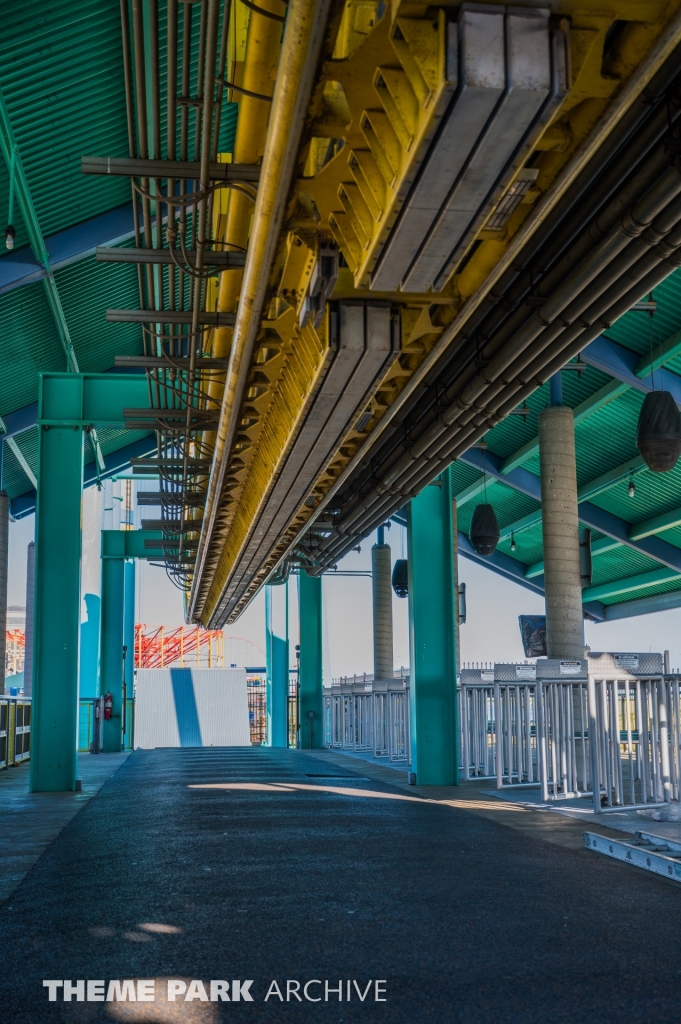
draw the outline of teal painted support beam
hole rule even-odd
[[[635,541],[681,526],[681,509],[677,508],[668,512],[634,525],[629,531],[628,535],[630,539]]]
[[[100,637],[100,676],[99,691],[100,695],[112,694],[113,702],[111,718],[103,722],[103,752],[111,753],[122,751],[122,714],[123,668],[125,564],[123,559],[102,558],[102,567]]]
[[[587,588],[583,592],[583,601],[602,600],[618,596],[622,594],[676,580],[681,580],[681,574],[674,569],[665,567],[616,581]]]
[[[672,359],[681,354],[681,331],[677,331],[659,346],[655,345],[655,353],[652,359],[649,355],[642,356],[636,368],[636,376],[640,378],[646,378],[655,370],[666,364]]]
[[[489,489],[497,483],[497,479],[489,474],[485,474],[457,494],[455,498],[458,508],[462,507],[466,503],[476,498],[482,493]]]
[[[267,691],[267,745],[276,748],[286,748],[288,744],[288,673],[289,657],[286,608],[287,598],[287,585],[265,586]]]
[[[134,686],[134,658],[135,636],[136,576],[136,568],[134,560],[126,560],[124,564],[124,627],[123,642],[127,649],[125,667],[125,679],[128,699],[132,699]]]
[[[410,678],[412,767],[416,774],[416,785],[458,785],[454,565],[451,475],[448,469],[435,483],[426,487],[409,503],[407,520],[408,540],[408,590],[410,633]]]
[[[36,520],[35,602],[32,732],[30,768],[30,787],[32,792],[74,791],[77,772],[77,723],[80,615],[81,519],[84,439],[81,430],[70,427],[38,430],[38,478]]]
[[[145,376],[134,374],[68,374],[51,373],[40,375],[38,424],[49,426],[79,426],[83,428],[93,427],[125,429],[124,410],[131,408],[150,408],[148,385]]]
[[[159,548],[146,548],[145,541],[162,541],[164,535],[159,531],[133,530],[102,530],[101,535],[101,559],[163,559],[163,549],[159,544]]]
[[[574,418],[575,426],[597,412],[629,389],[629,385],[614,380],[609,382],[574,409]],[[535,436],[518,450],[506,458],[502,464],[501,469],[502,474],[506,475],[514,469],[522,465],[539,452],[539,437]]]
[[[541,507],[506,526],[500,529],[500,541],[510,538],[512,534],[517,534],[535,525],[541,521]]]
[[[321,749],[324,745],[324,718],[322,680],[322,577],[309,577],[302,569],[298,578],[299,594],[300,642],[299,718],[300,726],[300,746],[304,749]]]
[[[592,557],[604,554],[622,546],[620,542],[608,537],[603,537],[593,543],[592,548]],[[543,574],[544,570],[544,560],[528,565],[524,575],[526,579],[531,579]]]
[[[640,455],[631,459],[596,478],[586,482],[578,488],[578,501],[588,501],[623,481],[637,475],[646,468],[646,463]]]

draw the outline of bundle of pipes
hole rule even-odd
[[[396,451],[380,466],[367,493],[335,521],[333,533],[319,545],[316,573],[320,574],[420,490],[604,330],[625,313],[633,304],[681,265],[681,164],[667,152],[674,147],[659,146],[601,213],[553,265],[531,297],[536,313],[524,302],[480,344],[469,345],[452,383],[439,395],[437,415],[418,433],[412,430],[410,446]],[[661,116],[647,134],[659,136]],[[505,311],[499,301],[497,316]]]

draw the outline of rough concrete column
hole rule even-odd
[[[575,659],[584,657],[584,640],[579,548],[576,469],[573,410],[565,406],[551,406],[539,414],[539,434],[546,614],[547,652],[549,658]]]
[[[372,563],[373,634],[374,666],[374,679],[380,680],[391,679],[393,675],[393,635],[391,569],[391,547],[384,543],[381,528],[378,541],[371,549]]]
[[[25,637],[24,678],[24,698],[31,698],[32,694],[33,659],[34,622],[35,586],[35,541],[28,543],[27,552],[26,612]]]
[[[2,674],[0,681],[0,692],[5,693],[6,632],[7,624],[7,592],[8,570],[8,536],[9,514],[9,499],[7,494],[4,490],[0,490],[0,663]]]

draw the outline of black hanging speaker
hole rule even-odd
[[[494,553],[498,543],[500,534],[497,519],[493,507],[489,504],[480,504],[475,507],[469,530],[469,538],[477,553],[484,556],[489,556]]]
[[[637,446],[647,465],[654,472],[670,472],[675,466],[681,453],[681,417],[673,396],[668,391],[654,391],[647,394],[640,412],[637,429]]]
[[[398,559],[395,563],[392,574],[392,586],[397,596],[405,599],[408,595],[408,563],[407,559]]]

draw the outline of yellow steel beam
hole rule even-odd
[[[256,204],[234,191],[220,212],[214,236],[249,250],[245,271],[224,271],[214,292],[214,308],[237,313],[236,327],[213,332],[212,354],[230,357],[226,381],[217,380],[212,394],[223,403],[189,615],[205,624],[214,623],[218,604],[291,445],[330,355],[327,323],[301,326],[303,305],[322,244],[335,243],[344,258],[332,298],[388,298],[400,320],[401,351],[374,392],[358,424],[354,416],[338,448],[273,549],[262,552],[262,561],[232,619],[236,618],[255,591],[364,457],[368,446],[386,429],[404,400],[422,380],[620,120],[681,38],[680,0],[607,0],[596,9],[580,0],[561,0],[552,7],[552,27],[569,38],[570,87],[558,110],[531,140],[536,178],[501,231],[481,226],[468,242],[468,255],[440,293],[415,294],[367,292],[371,271],[397,215],[417,157],[432,136],[452,90],[442,58],[449,7],[353,0],[333,6],[333,16],[310,0],[291,0],[272,104],[242,96],[234,162],[264,162]],[[242,67],[237,60],[232,80],[255,93],[271,95],[281,34],[278,23],[251,13]],[[310,41],[329,21],[322,60],[309,98],[305,79],[315,68],[310,62]],[[258,0],[268,10],[281,13],[281,0]],[[620,23],[613,43],[604,48],[614,22]],[[290,187],[290,171],[295,161],[297,178]]]

